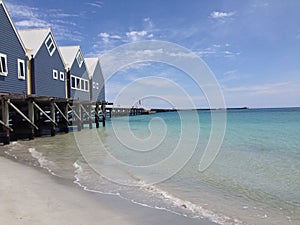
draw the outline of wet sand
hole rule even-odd
[[[106,195],[87,192],[82,189],[70,181],[52,176],[42,169],[30,167],[0,156],[0,224],[21,225],[51,225],[55,224],[66,225],[112,225],[116,224],[120,225],[140,225],[165,224],[180,225],[184,224],[189,225],[211,225],[216,224],[206,220],[194,219],[184,217],[165,211],[140,206],[115,196]]]

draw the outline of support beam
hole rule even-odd
[[[90,113],[86,112],[88,111],[83,107],[84,106],[80,104],[80,105],[82,109],[87,115],[91,120],[92,118],[91,116]]]
[[[13,130],[10,126],[9,128],[9,125],[6,124],[1,120],[0,119],[0,124],[6,129],[11,132],[13,132]]]
[[[68,104],[68,108],[70,109],[77,119],[81,121],[81,118],[79,116],[72,107]]]
[[[54,104],[55,107],[61,115],[64,119],[65,119],[66,123],[67,121],[69,126],[69,122],[67,116],[66,117],[67,113],[66,114],[66,116],[61,110],[55,102]]]
[[[11,103],[9,99],[7,102],[9,105],[10,106],[22,117],[32,126],[37,130],[39,130],[39,128],[29,119],[12,103]]]
[[[33,101],[34,102],[32,102],[35,107],[46,117],[56,126],[58,126],[58,124],[44,111]]]

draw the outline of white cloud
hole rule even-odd
[[[98,8],[102,8],[103,6],[103,2],[99,1],[94,1],[96,2],[92,2],[84,3],[87,5]]]
[[[25,6],[27,5],[7,3],[7,6],[11,16],[12,16],[16,26],[17,26],[17,29],[40,28],[51,28],[54,33],[56,40],[63,40],[82,41],[83,38],[81,33],[77,29],[77,24],[70,19],[73,17],[78,17],[78,15],[65,13],[62,9],[43,9],[43,10],[33,7]],[[64,19],[68,17],[68,20]]]
[[[32,20],[23,20],[15,23],[16,25],[17,26],[23,29],[26,28],[35,28],[46,27],[50,27],[51,25],[51,24],[43,20],[42,20],[35,18],[30,19]]]
[[[110,35],[110,34],[106,32],[102,32],[99,34],[97,35],[102,38],[103,42],[106,44],[111,43],[109,42],[113,39],[120,39],[122,38],[118,35]]]
[[[210,15],[211,18],[216,19],[220,19],[224,18],[231,17],[236,13],[234,12],[223,12],[213,11]]]
[[[228,92],[247,92],[253,94],[251,95],[270,94],[281,93],[287,91],[291,85],[291,83],[289,82],[278,82],[280,83],[275,83],[259,85],[247,86],[242,86],[227,88],[225,86],[224,90]],[[297,89],[300,90],[300,88]]]
[[[148,32],[144,30],[140,31],[134,31],[126,32],[126,36],[132,41],[137,41],[148,35]]]
[[[30,7],[23,5],[16,4],[6,3],[7,9],[8,7],[9,12],[12,17],[24,18],[28,18],[37,17],[38,15],[38,9],[33,7]]]

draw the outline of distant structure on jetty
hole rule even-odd
[[[67,133],[70,125],[77,126],[78,131],[82,129],[84,124],[88,124],[91,129],[93,120],[99,128],[100,117],[98,116],[101,111],[103,116],[102,122],[105,126],[106,109],[105,92],[104,79],[102,74],[100,62],[98,58],[84,58],[80,46],[58,46],[54,35],[50,28],[33,29],[25,30],[17,30],[3,1],[4,0],[0,0],[0,112],[0,142],[7,144],[12,140],[20,138],[27,138],[32,139],[47,132],[53,136],[59,130]]]

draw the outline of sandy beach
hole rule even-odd
[[[107,225],[120,224],[179,224],[204,224],[206,225],[215,224],[208,221],[188,218],[164,211],[143,207],[122,199],[117,196],[113,196],[96,194],[84,191],[70,181],[49,175],[47,172],[39,168],[33,168],[0,156],[0,224],[49,225],[57,224],[64,225],[84,225],[103,224]]]

